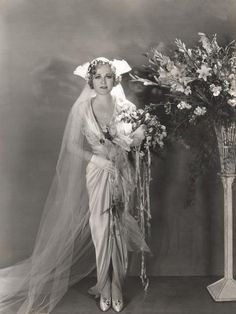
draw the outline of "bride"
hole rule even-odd
[[[96,297],[100,297],[100,310],[105,311],[112,307],[116,312],[120,312],[124,307],[122,289],[127,270],[128,258],[128,251],[149,251],[136,221],[130,213],[131,198],[134,187],[134,167],[127,156],[132,146],[139,146],[144,138],[145,127],[141,126],[132,133],[127,133],[117,118],[122,110],[132,110],[136,107],[127,100],[120,83],[121,75],[132,70],[125,60],[109,60],[105,58],[98,58],[77,68],[74,73],[86,80],[85,87],[69,113],[56,170],[42,216],[32,256],[14,265],[0,270],[0,313],[7,313],[14,308],[14,313],[20,314],[39,313],[50,313],[66,292],[70,286],[82,279],[96,269],[97,275],[97,284],[87,291]]]

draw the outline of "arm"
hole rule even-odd
[[[67,147],[69,152],[72,154],[76,155],[76,157],[85,159],[85,160],[89,162],[91,160],[92,156],[91,148],[86,138],[86,136],[84,136],[83,144],[83,148],[79,147],[79,146],[72,142],[68,143]]]
[[[97,167],[101,168],[109,172],[114,174],[115,168],[112,162],[104,157],[93,153],[90,145],[87,139],[86,135],[84,135],[83,144],[83,148],[80,148],[78,144],[77,146],[73,143],[74,144],[70,143],[68,146],[68,149],[70,153],[75,154],[77,158],[82,158],[88,162],[89,163],[90,162],[94,163]]]

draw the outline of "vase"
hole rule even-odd
[[[219,123],[215,122],[215,131],[218,144],[219,154],[220,157],[221,173],[227,175],[236,173],[236,122],[226,122],[222,123],[218,122]]]
[[[224,277],[218,281],[208,286],[207,288],[214,300],[218,302],[229,301],[236,301],[236,282],[233,277],[233,222],[232,189],[232,185],[236,175],[236,122],[226,122],[224,123],[215,123],[215,129],[218,145],[221,169],[221,173],[220,174],[224,191]]]

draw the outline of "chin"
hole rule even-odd
[[[97,94],[103,95],[107,95],[110,94],[111,90],[109,89],[105,90],[99,90],[98,89]]]

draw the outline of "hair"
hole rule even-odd
[[[93,78],[96,73],[97,69],[97,68],[99,65],[103,65],[108,64],[111,68],[114,80],[114,81],[113,85],[115,86],[121,82],[121,76],[119,76],[116,74],[116,70],[115,68],[109,60],[105,61],[103,60],[95,59],[95,60],[91,62],[88,68],[87,76],[87,80],[90,87],[92,89],[94,88],[93,83]]]

